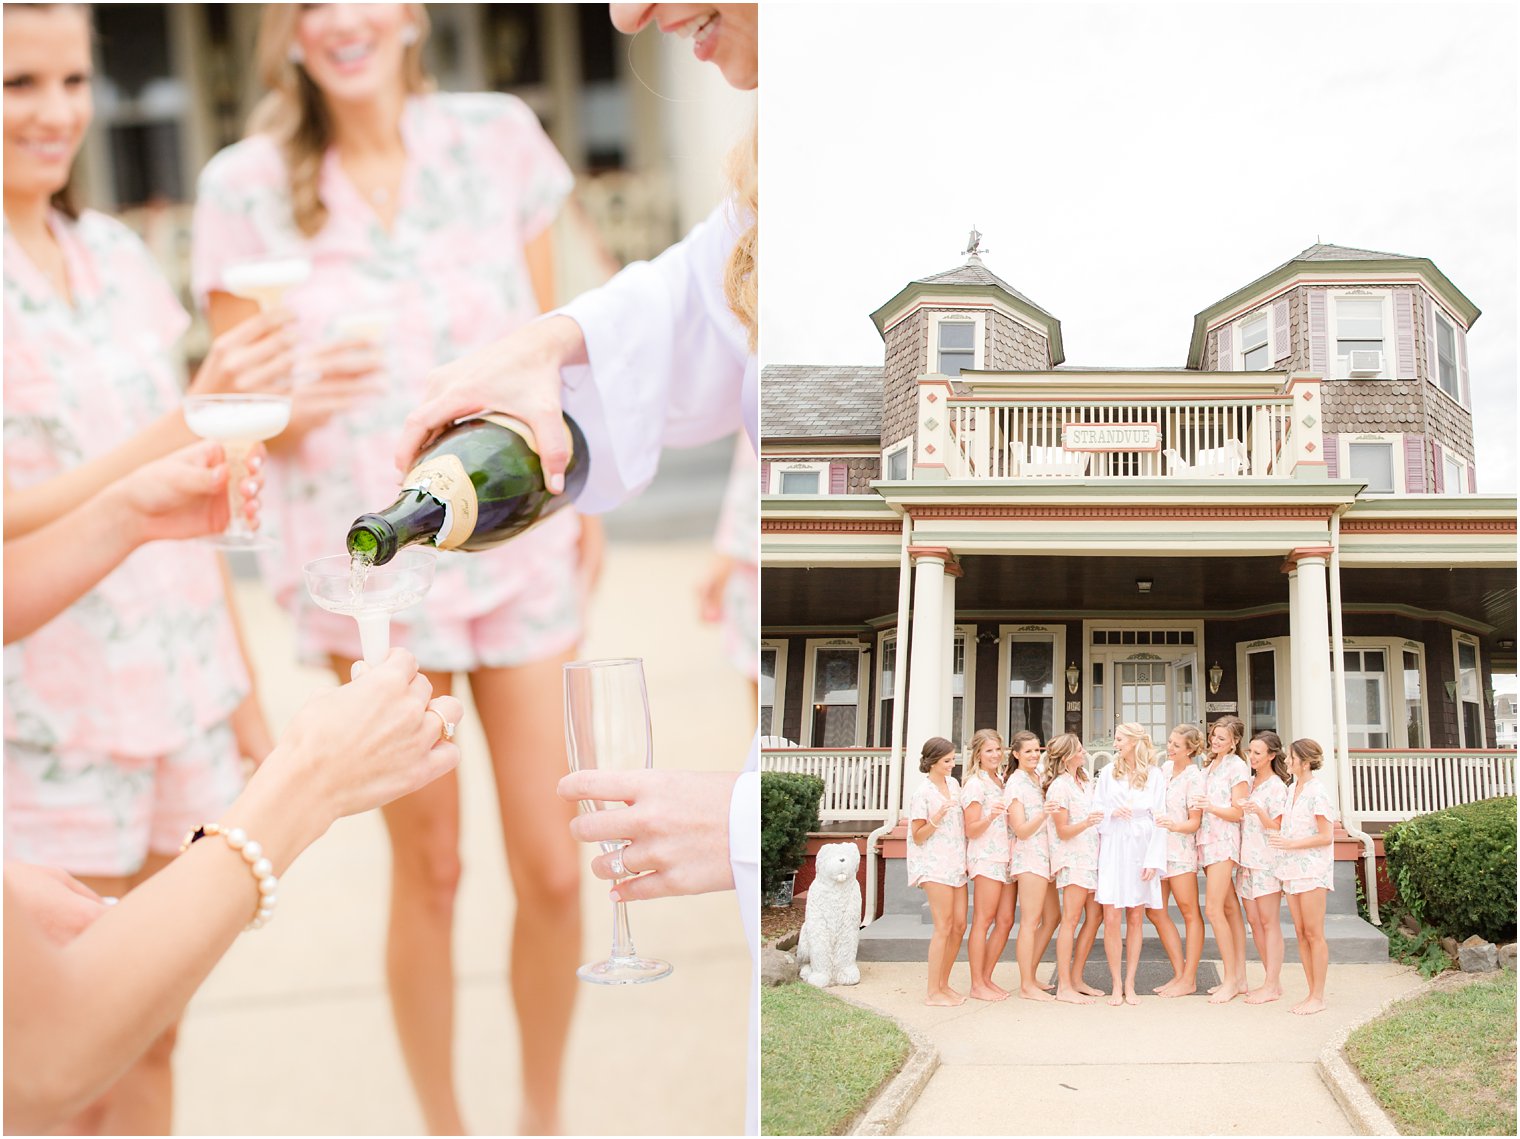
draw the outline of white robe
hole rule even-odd
[[[1105,814],[1098,828],[1101,837],[1096,900],[1101,904],[1128,908],[1138,906],[1159,909],[1161,905],[1160,883],[1166,867],[1166,832],[1155,825],[1154,819],[1165,813],[1166,777],[1155,765],[1148,769],[1146,785],[1139,789],[1114,778],[1114,764],[1109,764],[1099,776],[1093,806]],[[1115,818],[1113,813],[1126,805],[1132,812],[1128,819]],[[1140,874],[1145,867],[1158,871],[1149,881],[1141,881]]]
[[[654,476],[662,447],[697,446],[744,428],[754,446],[758,435],[758,369],[743,327],[729,308],[722,287],[725,264],[745,225],[726,203],[655,260],[630,264],[603,286],[584,294],[557,311],[577,321],[586,343],[589,365],[564,369],[564,408],[585,432],[592,470],[576,506],[589,514],[607,511],[640,492]],[[747,943],[757,965],[759,940],[759,786],[757,734],[732,796],[729,810],[730,860]],[[758,1134],[759,983],[757,970],[751,984],[745,1133]]]

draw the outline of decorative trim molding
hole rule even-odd
[[[1067,521],[1160,520],[1180,520],[1257,521],[1266,519],[1288,521],[1328,521],[1335,508],[1328,504],[1321,506],[1255,506],[1234,504],[1169,506],[1150,504],[1115,504],[1090,506],[1013,504],[980,506],[972,505],[925,505],[904,503],[903,507],[913,519],[971,521],[980,519],[999,520],[1063,520]]]
[[[901,535],[902,525],[894,521],[801,519],[762,519],[761,528],[762,533],[826,533],[830,534],[853,533],[864,533]]]
[[[1342,533],[1451,533],[1471,532],[1513,534],[1517,531],[1516,518],[1484,519],[1425,519],[1401,521],[1362,519],[1349,518],[1343,518],[1341,525]]]

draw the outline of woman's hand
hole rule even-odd
[[[49,941],[58,946],[66,945],[107,910],[106,900],[61,869],[6,860],[4,867],[5,883],[9,891],[8,899],[20,903]]]
[[[426,399],[406,418],[395,459],[400,471],[408,471],[416,454],[434,433],[459,419],[487,410],[509,414],[523,421],[532,432],[548,489],[555,494],[563,491],[563,476],[568,460],[568,439],[561,416],[561,367],[585,361],[585,343],[578,324],[566,316],[551,316],[523,327],[503,339],[428,374]]]
[[[625,876],[621,881],[613,875],[613,854],[599,854],[590,864],[596,877],[616,881],[614,900],[633,901],[734,888],[729,845],[729,810],[737,773],[715,773],[648,769],[635,771],[581,771],[566,775],[556,789],[561,799],[627,802],[627,808],[597,811],[579,816],[570,822],[571,835],[580,842],[628,841],[620,853]]]
[[[1206,812],[1212,811],[1212,807],[1206,795],[1201,794],[1192,796],[1188,801],[1189,810],[1202,810]]]
[[[1084,824],[1087,827],[1095,826],[1102,822],[1104,818],[1104,812],[1100,810],[1090,812]]]
[[[275,445],[277,449],[293,444],[335,416],[364,401],[385,394],[385,383],[378,373],[385,361],[371,342],[361,338],[347,338],[328,343],[303,354],[298,363],[293,386],[287,389],[292,399],[290,421]]]
[[[183,539],[218,533],[226,528],[230,515],[226,483],[230,473],[221,444],[205,440],[141,467],[116,484],[112,492],[118,494],[126,522],[140,542],[168,539]],[[263,446],[258,444],[250,453],[245,464],[248,474],[242,485],[244,516],[252,527],[257,527],[262,476]]]
[[[999,800],[994,800],[988,809],[989,813],[989,817],[994,819],[1000,816],[1006,815],[1008,809],[1008,805],[1005,801]]]
[[[951,805],[947,802],[941,805],[938,810],[930,819],[931,824],[938,828],[951,809]]]
[[[295,318],[288,310],[279,309],[255,315],[215,339],[188,389],[190,395],[224,394],[288,390],[295,363],[295,339],[288,327]]]
[[[1153,868],[1147,867],[1141,869],[1140,877],[1141,881],[1148,882],[1157,876],[1157,871]]]
[[[393,647],[384,662],[372,667],[355,663],[352,683],[314,695],[297,713],[258,773],[293,777],[296,794],[315,797],[327,822],[377,807],[416,790],[457,766],[459,747],[443,738],[443,723],[457,724],[464,708],[453,696],[431,697],[431,685],[409,652]]]
[[[1123,805],[1114,809],[1112,813],[1112,817],[1117,820],[1127,820],[1131,818],[1133,814],[1131,807],[1127,805]]]
[[[1155,825],[1159,828],[1168,831],[1173,831],[1177,824],[1167,816],[1157,816],[1154,821]]]
[[[1278,831],[1267,831],[1265,835],[1266,840],[1269,846],[1276,849],[1290,849],[1293,841],[1284,836]]]

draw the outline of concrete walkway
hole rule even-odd
[[[383,824],[373,814],[341,821],[303,856],[282,883],[279,918],[267,928],[241,937],[190,1006],[177,1051],[176,1131],[191,1134],[418,1134],[422,1126],[396,1043],[382,975],[389,858]],[[640,904],[630,916],[638,948],[677,966],[670,980],[620,991],[582,985],[570,1042],[563,1102],[566,1128],[589,1134],[735,1134],[743,1125],[746,1001],[751,965],[732,893]],[[723,660],[719,632],[696,622],[694,588],[711,550],[705,540],[643,545],[613,543],[582,655],[645,657],[659,764],[712,770],[740,765],[755,723],[748,686]],[[467,1125],[479,1133],[513,1133],[521,1100],[517,1032],[505,983],[506,937],[513,910],[482,735],[468,706],[460,731],[464,878],[458,903],[455,952],[457,1084]],[[263,701],[277,731],[312,690],[333,682],[325,673],[296,668],[291,626],[256,582],[239,584],[245,629],[253,636]],[[610,911],[603,888],[587,875],[583,892],[586,934],[580,961],[604,954],[610,938]],[[715,510],[722,479],[709,495]]]
[[[1353,1134],[1353,1129],[1321,1080],[1314,1060],[1336,1031],[1376,1011],[1386,999],[1419,986],[1418,972],[1396,964],[1331,966],[1327,1011],[1306,1018],[1288,1012],[1307,992],[1300,968],[1284,969],[1284,999],[1266,1006],[1209,1005],[1204,998],[1143,998],[1139,1007],[1078,1006],[1011,999],[994,1004],[971,1001],[952,1009],[924,1007],[924,964],[872,962],[861,965],[862,983],[841,993],[893,1016],[927,1036],[940,1052],[941,1064],[896,1131],[905,1135],[1014,1134],[1112,1135],[1117,1134]],[[966,965],[954,966],[950,985],[965,993],[970,981]],[[1260,965],[1247,962],[1248,980],[1260,983]],[[997,978],[1005,988],[1014,983],[1015,969]]]

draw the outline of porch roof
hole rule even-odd
[[[884,370],[881,366],[823,365],[766,365],[761,371],[761,430],[763,439],[804,439],[808,440],[868,438],[879,443],[881,431],[882,399]]]

